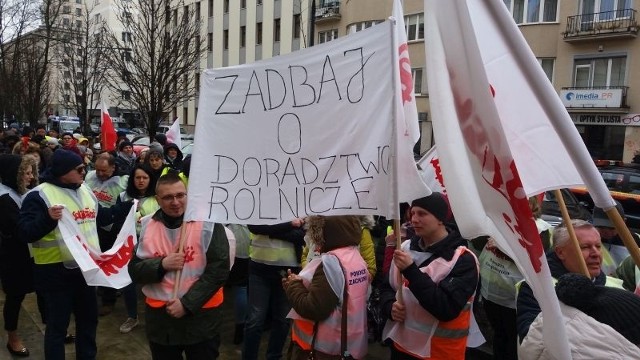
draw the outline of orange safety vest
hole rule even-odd
[[[299,274],[303,279],[304,285],[307,289],[318,266],[322,263],[324,271],[333,291],[339,298],[339,304],[333,311],[328,318],[318,323],[318,327],[315,339],[315,350],[331,355],[340,355],[341,349],[342,311],[344,285],[346,285],[348,297],[347,302],[347,351],[356,359],[363,359],[367,353],[367,325],[366,310],[367,294],[369,283],[367,264],[362,258],[356,245],[332,250],[311,261]],[[292,341],[299,345],[303,350],[311,350],[314,322],[303,318],[293,310],[287,316],[293,319],[292,332]]]
[[[199,278],[204,271],[206,264],[206,253],[212,237],[214,224],[195,221],[182,224],[186,227],[184,244],[185,262],[181,274],[181,279],[176,298],[181,298]],[[153,220],[151,215],[141,218],[142,229],[136,255],[141,259],[158,258],[177,251],[180,239],[181,228],[168,229],[161,222]],[[147,284],[142,287],[142,291],[146,296],[146,303],[150,306],[156,308],[163,307],[173,296],[173,291],[177,272],[167,272],[160,283]],[[223,301],[223,290],[221,287],[203,306],[203,308],[211,308],[219,306]]]
[[[401,287],[406,311],[405,322],[399,322],[388,320],[383,331],[383,339],[389,338],[393,340],[395,349],[421,359],[464,359],[467,339],[469,332],[471,312],[471,307],[474,296],[470,298],[465,306],[457,317],[451,321],[441,322],[423,308],[406,283],[399,287],[398,280],[398,268],[392,265],[389,276],[391,286],[397,290]],[[426,274],[437,284],[449,275],[460,256],[466,252],[476,257],[467,247],[460,246],[456,250],[450,262],[440,257],[426,266],[419,269]],[[415,263],[423,263],[431,254],[409,250],[410,240],[406,240],[402,245],[403,250],[410,252]],[[478,263],[476,258],[476,267]]]

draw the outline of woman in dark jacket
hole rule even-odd
[[[23,344],[17,333],[17,328],[20,308],[26,294],[34,291],[33,286],[33,262],[26,242],[21,240],[17,230],[17,223],[22,195],[37,184],[38,174],[37,160],[32,156],[8,155],[0,155],[0,177],[2,182],[0,186],[0,206],[3,210],[3,214],[0,218],[0,278],[6,299],[3,310],[4,323],[7,334],[7,349],[12,355],[24,357],[29,356],[29,351]]]

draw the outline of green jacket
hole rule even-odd
[[[166,308],[152,308],[146,305],[146,333],[149,341],[163,345],[186,345],[199,343],[218,336],[222,320],[221,306],[214,308],[203,309],[202,306],[221,288],[228,279],[230,266],[229,253],[229,244],[224,228],[221,224],[215,224],[213,235],[206,254],[207,262],[204,272],[185,295],[180,300],[188,314],[178,319],[169,316],[166,312]],[[142,259],[134,256],[129,265],[129,272],[134,283],[142,285],[150,283],[160,282],[166,272],[161,265],[162,258]],[[160,221],[168,228],[179,228],[183,218],[176,219],[166,218],[160,209],[153,216],[153,220]]]
[[[620,264],[616,271],[616,277],[623,281],[623,288],[629,291],[634,292],[636,288],[635,269],[635,264],[631,256],[630,256],[623,260]]]

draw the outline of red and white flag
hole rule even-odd
[[[396,22],[394,34],[394,42],[398,47],[397,52],[394,52],[394,64],[398,74],[395,78],[396,97],[395,115],[396,121],[396,143],[397,151],[396,167],[398,183],[394,185],[398,192],[398,202],[408,202],[431,194],[431,190],[422,182],[417,170],[413,153],[413,149],[420,136],[418,116],[414,90],[414,83],[408,49],[406,31],[402,6],[400,0],[395,0],[392,14]]]
[[[110,152],[116,150],[116,145],[117,135],[111,118],[108,111],[108,108],[103,101],[101,105],[101,132],[100,136],[101,150],[106,152]]]
[[[425,183],[432,191],[447,194],[440,166],[440,160],[437,153],[435,144],[417,163],[421,177]]]
[[[136,225],[136,219],[137,199],[134,203],[112,248],[104,252],[88,243],[85,236],[80,229],[73,215],[66,208],[58,224],[66,249],[63,249],[63,253],[67,253],[67,256],[71,256],[81,270],[87,284],[91,286],[102,286],[120,289],[131,283],[131,279],[128,273],[128,264],[134,253],[137,242]],[[96,233],[91,235],[97,239],[97,228]]]
[[[578,171],[572,160],[587,153],[584,144],[573,137],[577,132],[567,116],[550,118],[550,105],[536,100],[546,97],[558,97],[552,87],[531,88],[530,82],[549,82],[529,49],[528,60],[514,59],[512,40],[526,44],[501,0],[451,0],[447,1],[425,0],[425,9],[427,73],[434,132],[444,181],[452,208],[462,235],[467,238],[488,235],[493,237],[501,249],[515,261],[538,300],[544,317],[543,331],[546,347],[556,359],[571,358],[558,301],[551,280],[551,276],[538,232],[527,199],[529,195],[556,188],[583,183],[584,174]],[[562,143],[558,133],[568,120],[573,130],[561,135],[573,139],[573,144]],[[527,72],[535,74],[534,79],[524,76]],[[552,121],[565,123],[557,126]]]
[[[180,128],[180,119],[176,118],[166,134],[167,140],[168,143],[172,143],[177,145],[179,149],[182,149],[181,137]]]

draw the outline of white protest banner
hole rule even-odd
[[[176,118],[166,134],[167,140],[167,142],[172,143],[177,145],[178,149],[182,149],[181,135],[180,128],[180,119]]]
[[[137,242],[135,213],[138,201],[134,199],[134,203],[119,234],[112,248],[103,253],[89,244],[73,216],[65,207],[63,215],[58,224],[65,246],[81,270],[87,284],[91,286],[104,286],[119,289],[124,287],[131,283],[131,279],[128,273],[128,264],[133,254]]]
[[[447,194],[440,166],[440,160],[437,154],[436,146],[434,145],[428,152],[423,155],[421,159],[417,161],[419,172],[424,182],[432,191]]]
[[[387,22],[346,37],[286,55],[250,64],[204,71],[203,76],[189,185],[186,219],[243,224],[271,224],[309,215],[371,214],[392,215],[397,205],[391,200],[393,179],[391,172],[394,139],[394,93],[392,39],[392,24]],[[399,201],[410,201],[414,199],[402,199],[402,192]]]

